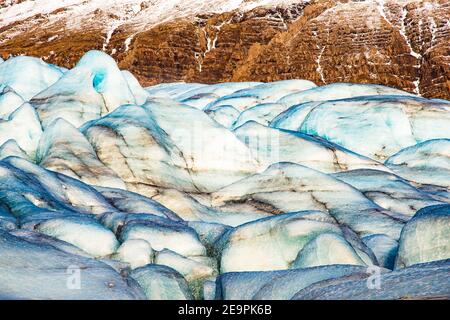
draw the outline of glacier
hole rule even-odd
[[[177,82],[143,87],[132,73],[121,69],[107,53],[94,50],[86,53],[72,69],[61,68],[32,57],[12,57],[0,63],[0,299],[256,299],[421,299],[450,298],[450,101],[420,97],[397,89],[374,84],[335,83],[319,86],[309,80],[295,79],[264,83],[251,81],[210,84]],[[374,289],[370,282],[375,273],[381,287]]]

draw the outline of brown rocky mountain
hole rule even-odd
[[[115,5],[104,5],[108,1],[92,0],[55,1],[45,6],[36,6],[44,0],[0,1],[0,55],[6,58],[10,55],[24,54],[42,57],[46,61],[70,67],[89,49],[103,49],[114,57],[121,68],[131,70],[145,86],[161,82],[183,81],[211,83],[227,81],[267,81],[296,78],[308,79],[320,84],[337,82],[377,83],[392,86],[429,97],[450,99],[450,2],[446,0],[259,0],[192,0],[146,1],[126,0],[114,1]]]

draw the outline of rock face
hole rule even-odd
[[[263,83],[256,81],[219,83],[212,85],[193,83],[172,83],[143,88],[131,73],[120,70],[114,60],[103,51],[88,52],[70,71],[30,57],[12,58],[0,64],[0,163],[0,299],[289,299],[346,298],[350,299],[449,298],[450,225],[449,220],[450,194],[449,175],[450,103],[445,100],[428,99],[381,85],[343,83],[318,86],[309,80],[295,79]],[[26,78],[24,68],[30,68],[34,75]]]
[[[0,38],[6,39],[0,44],[0,55],[6,58],[10,55],[26,54],[41,57],[46,61],[71,68],[84,53],[91,49],[102,49],[113,56],[122,68],[130,70],[145,84],[179,81],[210,83],[229,81],[268,81],[299,78],[311,80],[319,84],[338,82],[377,83],[391,86],[427,97],[450,98],[449,70],[450,6],[447,0],[309,0],[229,1],[223,0],[186,2],[182,1],[120,1],[108,6],[101,2],[86,1],[70,6],[61,1],[43,4],[42,0],[35,6],[30,6],[28,0],[0,8],[0,14],[6,18],[0,24]],[[64,27],[64,33],[59,32]]]

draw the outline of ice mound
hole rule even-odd
[[[214,208],[209,204],[210,200],[208,195],[201,195],[202,199],[195,199],[196,194],[191,195],[174,189],[146,188],[148,189],[152,189],[150,196],[155,200],[177,213],[177,215],[186,221],[193,221],[209,223],[216,223],[229,226],[236,226],[271,215],[263,212],[246,212],[224,211],[219,208]],[[147,193],[150,190],[142,190]]]
[[[167,100],[152,100],[141,106],[131,105],[124,105],[108,115],[97,120],[89,122],[80,129],[93,146],[100,160],[115,171],[127,184],[143,184],[176,189],[191,192],[204,192],[216,190],[249,174],[256,172],[259,164],[252,158],[250,151],[235,135],[212,120],[202,111]],[[213,144],[206,143],[214,140]],[[127,159],[131,156],[132,160]]]
[[[150,264],[132,271],[131,277],[136,280],[143,290],[148,300],[188,300],[193,298],[189,290],[187,282],[182,275],[175,270],[169,267],[155,264]],[[157,291],[153,289],[157,287]]]
[[[217,244],[221,250],[221,263],[220,268],[221,272],[281,270],[291,268],[333,264],[346,264],[371,265],[375,262],[373,254],[363,245],[361,241],[354,237],[349,230],[340,228],[339,224],[329,215],[321,211],[300,211],[302,212],[284,214],[255,221],[238,227],[224,235]],[[336,256],[325,256],[331,242],[333,243]],[[349,258],[342,257],[349,252]]]
[[[129,264],[133,269],[147,265],[153,263],[153,250],[151,246],[147,241],[140,239],[133,239],[123,242],[122,244],[117,250],[115,258],[119,260]]]
[[[12,88],[17,94],[25,100],[28,101],[34,96],[59,80],[63,74],[57,67],[46,63],[40,59],[32,57],[19,56],[11,58],[0,64],[0,89],[3,90],[3,88],[8,87]]]
[[[414,97],[392,96],[372,96],[321,102],[310,102],[291,107],[272,121],[270,125],[276,128],[297,131],[312,135],[316,135],[358,153],[374,159],[384,160],[402,149],[430,139],[447,138],[450,134],[450,104]]]
[[[443,203],[437,200],[431,195],[416,188],[408,181],[394,174],[384,171],[369,169],[357,169],[334,174],[334,177],[354,187],[360,191],[368,198],[383,208],[400,213],[404,215],[412,216],[420,209],[429,206]]]
[[[40,232],[75,245],[89,254],[95,257],[102,257],[110,255],[115,252],[118,246],[117,240],[112,232],[104,227],[93,219],[77,217],[65,217],[63,218],[51,219],[38,224],[35,228]]]
[[[256,156],[258,161],[267,166],[279,162],[289,162],[301,164],[320,171],[329,173],[355,169],[368,168],[383,170],[389,170],[381,164],[371,159],[354,153],[326,140],[294,131],[285,130],[281,130],[264,126],[253,121],[249,121],[234,130],[235,135],[248,146]]]
[[[222,189],[212,195],[212,205],[223,210],[248,211],[268,213],[277,215],[283,213],[307,210],[321,210],[327,212],[339,222],[349,226],[360,235],[385,234],[394,239],[398,239],[404,223],[409,217],[382,208],[366,197],[360,191],[345,183],[328,175],[301,165],[290,163],[280,163],[271,166],[261,174],[257,174],[241,180]]]
[[[243,111],[251,107],[264,103],[272,103],[276,102],[285,95],[291,93],[310,89],[316,87],[316,86],[313,82],[305,80],[284,80],[271,83],[265,83],[246,89],[239,90],[233,93],[221,97],[214,102],[210,103],[207,107],[216,107],[222,105],[230,105],[239,110]]]
[[[359,279],[349,276],[316,283],[296,293],[292,298],[296,300],[344,300],[348,299],[361,300],[389,300],[410,299],[414,300],[421,299],[427,300],[440,299],[448,299],[449,295],[448,288],[448,275],[450,271],[450,260],[442,260],[430,263],[417,265],[412,267],[392,272],[380,274],[379,283],[384,285],[377,286],[377,283],[366,276],[361,275]]]
[[[10,140],[14,140],[17,144],[30,158],[34,158],[36,151],[42,132],[41,124],[35,111],[30,104],[26,103],[13,112],[9,116],[6,120],[0,121],[0,145]]]
[[[220,276],[217,281],[217,287],[215,293],[215,298],[229,300],[289,300],[299,291],[315,283],[319,283],[323,281],[358,274],[365,274],[366,268],[360,266],[340,265],[331,265],[311,268],[260,272],[235,272],[225,273]]]
[[[215,121],[223,126],[228,129],[232,128],[237,120],[240,114],[240,112],[231,105],[222,105],[220,106],[216,106],[205,108],[204,111],[207,115]]]
[[[111,111],[115,108],[123,104],[136,102],[136,100],[132,93],[128,83],[130,82],[134,84],[135,90],[137,86],[135,81],[129,76],[119,70],[115,61],[113,58],[103,52],[94,50],[86,53],[75,66],[74,70],[80,70],[84,72],[89,72],[91,75],[93,89],[101,95],[104,101],[104,105],[107,110]]]
[[[4,144],[0,146],[0,160],[2,160],[10,156],[17,157],[25,159],[30,160],[29,156],[26,153],[17,143],[14,139],[10,139],[3,143]]]
[[[403,149],[386,160],[385,164],[398,174],[409,180],[419,184],[440,186],[450,188],[450,139],[434,139],[419,143],[419,144]]]
[[[183,223],[170,220],[155,216],[146,215],[145,219],[137,219],[126,222],[121,229],[120,236],[122,241],[125,241],[133,239],[138,239],[147,240],[153,249],[160,251],[164,249],[169,249],[177,253],[187,256],[197,256],[206,254],[206,249],[200,241],[196,232],[191,228]]]
[[[118,67],[114,60],[103,52],[89,51],[70,71],[30,57],[11,58],[0,63],[0,299],[353,299],[448,298],[450,177],[450,101],[427,99],[385,86],[339,83],[319,87],[307,80],[207,84],[193,83],[166,83],[143,88],[131,73]],[[369,289],[377,284],[373,277],[384,283],[379,290]]]
[[[12,113],[24,103],[25,101],[22,97],[15,92],[11,87],[7,86],[5,86],[0,93],[0,119],[7,119],[10,115]]]
[[[54,84],[33,97],[31,103],[39,113],[43,126],[46,127],[58,117],[63,118],[78,128],[87,121],[96,119],[103,115],[107,114],[123,104],[129,104],[144,103],[146,99],[147,94],[133,78],[125,72],[121,72],[112,58],[103,52],[93,50],[86,53],[73,69],[68,71]]]
[[[398,242],[390,238],[385,235],[377,234],[372,235],[368,236],[362,238],[363,242],[370,248],[376,257],[378,262],[380,266],[389,269],[394,269],[395,260],[398,250]]]
[[[379,85],[367,84],[339,83],[335,83],[299,92],[292,93],[282,98],[277,102],[287,107],[313,101],[321,101],[347,99],[355,97],[383,95],[408,96],[415,96],[411,94],[397,89]]]
[[[106,264],[95,259],[65,252],[50,244],[37,241],[32,241],[25,237],[16,236],[0,230],[0,290],[0,299],[84,299],[88,300],[119,299],[141,299],[146,298],[141,288],[127,277],[123,276]],[[77,276],[80,272],[82,276],[82,283]]]
[[[237,118],[233,124],[233,128],[237,128],[241,126],[250,121],[254,121],[263,125],[268,126],[273,119],[288,108],[283,105],[278,103],[263,103],[247,109],[239,114]]]
[[[98,158],[93,148],[84,135],[69,123],[61,118],[58,118],[49,125],[44,132],[39,145],[36,158],[36,162],[46,169],[53,170],[80,180],[92,185],[109,187],[122,189],[126,189],[125,183],[118,177],[116,173],[102,163]]]
[[[424,208],[418,211],[415,215],[406,225],[402,232],[399,242],[399,246],[396,264],[396,268],[400,268],[410,266],[415,264],[439,260],[450,259],[450,239],[448,235],[450,231],[450,205],[444,204]]]
[[[178,96],[190,91],[199,88],[206,87],[208,86],[204,84],[194,83],[176,82],[178,83],[164,83],[145,88],[148,94],[152,97],[167,98],[171,98],[175,99]]]
[[[298,254],[293,264],[293,268],[305,268],[326,265],[344,264],[353,265],[360,265],[365,266],[366,264],[352,247],[341,235],[333,233],[322,233],[305,245]]]

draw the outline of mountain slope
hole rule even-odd
[[[46,61],[70,67],[89,49],[103,50],[112,55],[123,69],[127,69],[134,73],[144,85],[182,80],[191,82],[256,81],[269,81],[296,78],[308,79],[320,84],[338,82],[378,83],[391,86],[428,97],[450,98],[450,3],[445,0],[365,0],[308,0],[227,0],[153,1],[120,0],[111,5],[99,0],[27,1],[4,1],[0,10],[0,55],[5,57],[21,54],[40,56]]]

